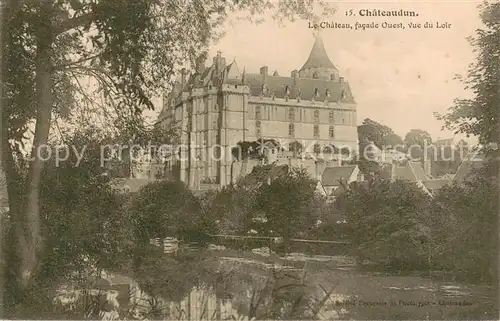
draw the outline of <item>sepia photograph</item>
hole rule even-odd
[[[0,0],[0,319],[7,320],[469,320],[499,320],[500,118],[500,0]]]

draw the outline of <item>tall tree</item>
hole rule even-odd
[[[445,115],[436,114],[437,118],[444,121],[444,126],[449,129],[462,134],[477,136],[481,144],[498,143],[500,139],[500,81],[500,61],[498,57],[500,53],[500,3],[485,1],[479,8],[484,28],[477,30],[475,36],[468,38],[477,53],[476,61],[471,66],[467,76],[464,80],[467,89],[471,91],[473,96],[469,99],[457,99]]]
[[[1,4],[10,11],[5,26],[10,37],[3,44],[5,49],[3,75],[10,75],[9,82],[6,86],[10,92],[1,98],[10,101],[9,113],[3,117],[3,128],[9,128],[9,133],[17,133],[18,146],[30,122],[35,119],[36,124],[32,146],[32,156],[27,177],[27,196],[24,202],[17,199],[16,222],[20,265],[18,271],[21,287],[26,289],[39,267],[37,258],[42,246],[42,237],[40,229],[40,202],[39,198],[43,164],[38,152],[48,141],[53,114],[65,114],[80,77],[92,78],[99,86],[106,100],[123,119],[132,119],[132,124],[140,122],[140,114],[143,109],[154,107],[151,98],[161,91],[174,73],[187,60],[192,61],[205,50],[230,12],[249,9],[251,16],[257,16],[271,9],[275,11],[274,18],[280,21],[297,17],[313,19],[313,2],[278,1],[274,2],[265,0],[243,1],[166,1],[144,0],[131,1],[101,0],[69,0],[15,1],[3,0]],[[10,151],[3,155],[6,164],[12,169],[14,161]],[[11,182],[17,181],[12,170],[7,170],[7,179]],[[18,59],[9,70],[5,70],[5,61]],[[9,195],[19,195],[15,189],[9,189]],[[4,135],[3,142],[6,146],[8,137]]]
[[[452,107],[443,115],[436,114],[437,118],[444,121],[444,126],[458,133],[462,133],[468,136],[477,136],[480,143],[494,148],[484,150],[489,155],[492,166],[496,166],[494,173],[489,174],[490,178],[496,178],[496,184],[500,184],[500,129],[500,7],[500,3],[485,1],[479,8],[481,20],[484,26],[482,29],[478,29],[474,37],[469,38],[471,44],[474,48],[477,55],[476,60],[471,66],[465,82],[466,86],[473,94],[471,99],[457,99]],[[497,245],[493,261],[498,264],[498,249],[499,237],[498,220],[495,221],[494,228],[489,234],[489,243]],[[498,204],[500,189],[492,189],[490,193],[495,193],[494,198]],[[496,211],[500,211],[499,206]]]
[[[423,130],[419,129],[411,129],[405,136],[404,141],[405,147],[412,158],[412,159],[417,160],[417,159],[423,161],[423,157],[427,146],[428,146],[432,143],[432,139],[429,133]]]
[[[402,139],[389,127],[367,118],[363,121],[362,125],[358,126],[358,136],[360,141],[364,141],[367,140],[374,143],[377,147],[381,149],[385,146],[386,147],[393,147],[397,145],[402,145],[403,143]]]
[[[363,121],[362,125],[358,126],[359,150],[359,168],[367,177],[372,173],[376,174],[380,172],[381,169],[379,164],[374,159],[371,153],[374,148],[371,144],[373,144],[379,149],[384,149],[392,148],[401,149],[403,146],[403,140],[389,127],[367,118]]]
[[[405,144],[407,148],[408,146],[417,145],[423,148],[425,144],[429,145],[432,143],[432,139],[430,135],[427,131],[419,129],[411,129],[405,136],[404,140],[404,144]]]
[[[283,238],[286,251],[288,242],[291,238],[299,236],[299,233],[314,225],[318,219],[311,214],[311,208],[314,207],[314,201],[316,197],[316,181],[309,177],[306,171],[296,169],[292,169],[286,175],[282,175],[276,178],[267,184],[262,184],[258,192],[255,202],[256,206],[256,211],[264,212],[267,220],[266,225],[273,229],[274,233]]]

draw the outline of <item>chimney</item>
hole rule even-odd
[[[342,85],[344,82],[344,77],[339,77],[339,81]]]
[[[264,66],[260,68],[260,73],[263,77],[263,82],[266,83],[267,79],[268,71],[268,67],[266,66]]]
[[[186,78],[187,72],[186,68],[182,68],[181,73],[181,89],[183,89],[186,84]]]
[[[200,75],[203,74],[204,71],[206,67],[205,68],[205,63],[206,59],[205,55],[200,55],[196,60],[196,70]]]
[[[294,83],[296,86],[298,83],[299,74],[297,70],[293,70],[291,74],[292,79],[293,77]]]
[[[427,159],[423,161],[424,171],[426,176],[428,177],[432,177],[431,170],[431,161],[428,159]]]
[[[213,58],[213,63],[215,66],[218,73],[222,72],[222,71],[226,66],[226,59],[222,57],[221,51],[218,51],[216,57]]]

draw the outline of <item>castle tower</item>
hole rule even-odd
[[[312,49],[308,59],[299,71],[299,77],[304,78],[322,79],[325,80],[338,81],[339,77],[339,73],[338,70],[329,58],[324,45],[320,30],[315,33],[315,42]]]

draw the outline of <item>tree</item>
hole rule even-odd
[[[22,252],[18,271],[21,288],[26,288],[35,275],[39,264],[38,259],[43,244],[40,226],[40,187],[44,163],[37,155],[37,151],[48,142],[52,114],[64,115],[75,101],[71,99],[82,77],[91,78],[99,85],[99,90],[121,120],[140,119],[140,113],[145,108],[153,108],[151,97],[163,90],[178,66],[188,60],[194,61],[207,47],[210,41],[217,35],[216,30],[232,11],[250,9],[252,17],[273,8],[277,9],[274,18],[280,21],[298,16],[308,19],[314,19],[311,2],[290,5],[288,1],[272,2],[259,0],[247,2],[203,1],[163,1],[141,0],[137,1],[79,0],[12,1],[6,0],[1,4],[8,13],[2,29],[3,35],[9,35],[4,44],[3,66],[2,73],[6,78],[8,93],[4,93],[2,99],[9,103],[8,113],[3,113],[2,128],[16,135],[14,153],[18,148],[31,120],[36,120],[32,152],[34,156],[28,167],[26,201],[19,200],[14,158],[10,152],[4,152],[4,162],[9,168],[7,172],[11,208],[16,223],[18,250]],[[26,204],[26,208],[15,208],[12,204]],[[3,135],[4,146],[9,146],[7,136]],[[81,95],[90,100],[83,90]],[[5,64],[10,60],[16,63]],[[90,40],[86,46],[84,40]]]
[[[250,186],[242,186],[242,184],[230,185],[217,192],[208,205],[205,215],[218,222],[217,227],[218,232],[222,234],[246,234],[249,223],[252,217],[254,202],[256,194],[254,189]]]
[[[6,288],[8,294],[6,304],[10,316],[24,317],[29,318],[44,312],[50,318],[52,289],[60,283],[80,285],[90,275],[98,275],[101,270],[115,271],[128,264],[132,247],[131,241],[133,235],[125,207],[126,201],[123,195],[116,194],[103,174],[104,170],[100,165],[101,157],[100,146],[108,142],[105,137],[95,138],[98,134],[90,128],[77,133],[66,142],[75,149],[63,150],[54,146],[47,152],[56,153],[65,161],[58,162],[55,157],[48,160],[42,175],[42,183],[40,187],[40,223],[46,245],[41,253],[35,283],[28,296],[23,296],[23,292],[17,291],[17,284],[15,265],[9,266]],[[9,260],[22,260],[14,247],[8,246]],[[15,229],[9,229],[9,245],[15,234]],[[10,310],[20,299],[24,303],[15,310]],[[84,159],[79,158],[75,151],[81,152],[85,148]]]
[[[199,237],[204,233],[208,233],[213,232],[212,228],[213,224],[210,219],[202,215],[201,207],[199,201],[182,182],[158,181],[144,186],[133,198],[131,202],[130,210],[134,218],[134,223],[137,241],[139,245],[148,244],[150,238],[157,238],[174,237],[194,241],[200,241]]]
[[[491,160],[500,156],[500,114],[499,110],[500,100],[500,62],[498,58],[500,54],[500,3],[484,1],[479,7],[481,19],[485,27],[477,30],[475,36],[468,39],[476,51],[476,60],[470,67],[467,76],[464,80],[467,89],[472,92],[472,99],[457,99],[444,115],[436,114],[438,119],[444,121],[444,127],[469,136],[478,136],[479,143],[491,148],[483,148]],[[498,244],[498,220],[494,223],[495,229],[489,233],[489,244]],[[491,162],[498,165],[492,176],[497,178],[497,184],[500,184],[500,163]],[[490,190],[498,201],[500,192],[498,188]],[[498,262],[498,250],[494,255],[494,261]]]
[[[277,177],[268,184],[262,184],[258,191],[255,203],[255,210],[265,214],[267,221],[266,225],[273,230],[276,235],[284,238],[285,250],[288,242],[291,238],[298,236],[316,223],[317,217],[312,216],[310,209],[314,206],[314,202],[316,195],[316,181],[310,178],[305,171],[293,169],[285,175],[281,175]]]
[[[426,263],[426,255],[423,245],[429,237],[428,227],[422,223],[422,215],[426,215],[428,207],[429,197],[414,184],[402,181],[391,182],[384,180],[373,180],[368,187],[355,184],[344,193],[339,195],[334,205],[337,210],[346,216],[350,238],[354,249],[354,254],[360,263],[367,261],[394,271],[409,269],[417,269]]]
[[[423,161],[425,153],[429,154],[430,150],[426,148],[432,143],[432,139],[429,133],[423,130],[419,129],[412,129],[406,135],[404,141],[405,147],[408,151],[412,159]],[[429,155],[425,156],[429,158]]]
[[[428,146],[432,143],[432,139],[429,133],[423,130],[419,129],[411,129],[406,135],[404,139],[404,143],[406,147],[418,145],[419,146],[420,146],[423,150],[424,146]]]
[[[453,106],[449,108],[446,114],[436,114],[437,118],[444,121],[445,127],[458,133],[477,136],[481,144],[498,143],[499,139],[500,114],[498,112],[498,106],[500,102],[500,92],[498,80],[500,76],[500,62],[497,58],[500,51],[500,44],[498,40],[500,35],[500,4],[495,2],[490,3],[486,1],[479,7],[481,19],[484,25],[484,29],[478,29],[474,37],[469,38],[471,45],[476,49],[477,59],[470,67],[467,78],[463,79],[467,89],[473,93],[473,99],[457,99]]]
[[[498,216],[498,187],[495,179],[491,178],[497,168],[497,164],[488,164],[474,174],[473,179],[460,186],[456,185],[446,186],[440,189],[433,199],[431,208],[432,212],[430,216],[432,218],[431,235],[434,240],[430,252],[432,259],[432,264],[436,267],[450,270],[460,277],[477,282],[485,282],[496,285],[496,279],[498,275],[496,256],[498,249],[498,242],[491,242],[491,235],[496,233]]]
[[[365,141],[373,142],[379,149],[381,149],[389,147],[393,147],[397,145],[402,145],[403,143],[402,139],[394,133],[392,129],[388,127],[377,122],[367,118],[363,121],[362,125],[358,126],[358,136],[360,142]]]
[[[372,173],[377,174],[381,171],[380,165],[367,154],[372,147],[367,147],[372,144],[380,150],[391,148],[401,149],[404,141],[388,127],[372,120],[368,118],[364,120],[362,125],[358,126],[359,150],[359,160],[358,164],[360,169],[364,175],[368,176]]]

